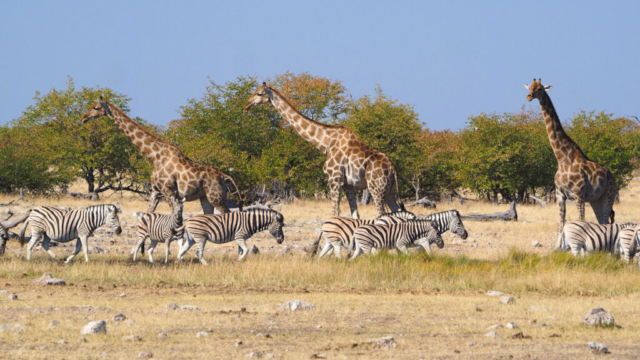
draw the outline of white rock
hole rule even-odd
[[[262,354],[260,351],[254,351],[244,356],[247,358],[251,359],[258,358],[262,358],[263,355]]]
[[[536,247],[543,247],[543,245],[537,241],[536,240],[532,240],[531,245],[531,246],[535,248]]]
[[[397,348],[397,345],[393,337],[390,336],[377,339],[376,339],[369,341],[374,344],[374,348],[377,349],[384,350],[388,350]]]
[[[10,292],[7,290],[0,290],[0,294],[7,294]]]
[[[515,299],[513,297],[509,296],[503,296],[501,297],[500,297],[499,301],[504,304],[510,304],[515,303]]]
[[[120,322],[125,320],[127,319],[126,315],[122,314],[116,314],[112,319],[112,321],[116,322]]]
[[[60,323],[56,320],[52,320],[48,327],[50,329],[55,329],[59,324]]]
[[[63,345],[67,343],[67,341],[63,339],[64,340],[60,340],[57,342],[59,345]]]
[[[199,310],[199,307],[197,306],[184,305],[180,308],[183,310],[191,310],[189,311],[195,310]]]
[[[506,328],[511,329],[517,329],[518,327],[514,322],[510,322],[506,324]]]
[[[14,323],[13,327],[12,328],[14,332],[22,333],[27,331],[27,327],[24,325],[20,323]]]
[[[608,347],[605,345],[600,343],[594,342],[589,342],[588,345],[592,352],[596,354],[608,354],[609,352]]]
[[[288,301],[283,304],[283,308],[286,310],[296,311],[297,310],[314,310],[315,308],[314,304],[307,303],[303,301],[297,300],[291,300],[289,301]]]
[[[485,337],[494,338],[498,338],[499,336],[500,335],[496,332],[494,331],[490,331],[492,332],[487,333],[484,335]]]
[[[168,334],[167,336],[167,333],[162,332],[164,333],[159,333],[157,337],[157,338],[162,339],[163,339],[167,338]]]
[[[204,331],[202,332],[198,332],[196,335],[197,338],[206,337],[208,337],[210,334],[208,332]]]
[[[503,327],[502,324],[497,324],[493,325],[487,328],[490,330],[495,330]]]
[[[153,357],[153,353],[151,351],[145,350],[140,352],[137,357],[139,359],[148,359]]]
[[[15,294],[10,294],[8,298],[10,300],[18,300],[18,296]]]
[[[107,332],[106,323],[103,319],[99,321],[94,321],[89,323],[83,327],[81,331],[81,335],[101,334],[99,333],[106,334]]]
[[[264,356],[265,359],[273,359],[275,358],[274,354],[270,353],[266,353]]]
[[[469,341],[467,345],[470,347],[473,346],[477,344],[477,342],[473,341],[470,342]]]
[[[596,307],[584,316],[582,322],[583,325],[592,326],[614,326],[614,320],[613,316],[608,313],[601,307]]]
[[[176,303],[172,303],[166,306],[167,311],[168,310],[176,310],[180,308],[178,304]]]
[[[489,296],[501,296],[505,294],[503,292],[490,290],[491,291],[487,291],[486,295]]]
[[[123,322],[129,326],[131,326],[135,324],[135,321],[131,319],[127,319]]]

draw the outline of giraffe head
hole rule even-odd
[[[104,101],[101,95],[98,101],[93,104],[90,110],[82,117],[81,121],[83,124],[92,119],[104,116],[109,116],[111,113],[108,102]]]
[[[531,101],[535,98],[540,99],[544,93],[548,90],[552,88],[552,86],[542,86],[541,83],[541,78],[540,80],[539,78],[537,82],[534,78],[533,81],[531,85],[527,84],[523,85],[529,90],[529,94],[527,96],[527,101]]]
[[[263,104],[269,102],[272,96],[272,92],[271,87],[270,89],[264,81],[261,87],[258,88],[247,102],[245,106],[244,111],[248,111],[252,107]]]

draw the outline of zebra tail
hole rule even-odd
[[[319,243],[321,239],[323,234],[322,231],[321,231],[318,238],[312,243],[311,248],[311,255],[309,256],[313,257],[316,255],[319,245]]]
[[[26,229],[29,223],[29,220],[27,219],[24,224],[22,230],[21,228],[19,239],[21,247],[23,247],[25,242],[25,235]]]
[[[558,251],[564,246],[562,246],[565,240],[565,238],[564,231],[562,231],[558,239],[557,244],[553,251]]]

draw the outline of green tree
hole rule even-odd
[[[388,155],[396,169],[401,194],[410,191],[410,183],[414,174],[414,170],[420,162],[419,139],[421,134],[422,126],[417,114],[411,105],[401,103],[397,100],[388,97],[378,85],[375,90],[376,94],[373,98],[367,95],[349,104],[347,108],[347,114],[344,126],[351,128],[360,138],[363,142],[375,149]]]
[[[115,130],[112,121],[105,116],[82,125],[79,120],[100,95],[127,113],[129,98],[110,89],[101,87],[77,89],[69,76],[66,89],[62,90],[52,89],[45,96],[37,92],[34,98],[35,104],[28,107],[19,118],[13,121],[13,127],[23,128],[27,131],[42,126],[40,141],[44,144],[44,149],[49,155],[49,165],[61,171],[69,171],[87,181],[88,192],[97,193],[110,189],[126,189],[139,191],[142,182],[149,178],[149,167],[146,160],[124,135],[122,132]],[[143,119],[135,118],[138,123],[145,125]]]

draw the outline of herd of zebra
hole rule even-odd
[[[153,262],[153,252],[158,242],[165,242],[165,263],[168,263],[170,243],[175,240],[179,245],[178,259],[182,260],[185,254],[193,245],[197,244],[196,256],[202,264],[207,264],[204,258],[204,248],[207,241],[219,244],[237,241],[240,261],[250,252],[245,241],[257,233],[267,229],[280,245],[284,240],[284,218],[282,214],[270,209],[256,208],[219,215],[201,214],[183,220],[183,202],[177,201],[172,205],[172,214],[143,213],[139,216],[137,241],[131,252],[134,262],[139,251],[144,254],[144,243],[148,237],[151,243],[148,249],[149,262]],[[353,260],[363,253],[376,254],[378,250],[395,248],[400,253],[407,254],[407,247],[420,246],[431,256],[431,244],[435,243],[440,249],[445,245],[440,234],[449,231],[466,240],[468,233],[457,210],[451,210],[423,216],[416,215],[402,208],[398,211],[381,215],[374,219],[364,220],[337,216],[324,221],[320,234],[311,247],[312,257],[316,254],[320,242],[324,237],[325,243],[317,259],[333,252],[337,258],[341,258],[342,248],[347,249]],[[49,248],[51,240],[63,243],[77,240],[75,252],[66,259],[67,264],[83,249],[85,261],[88,261],[88,239],[97,228],[105,225],[118,236],[122,231],[118,215],[122,211],[112,204],[91,206],[80,210],[69,210],[45,206],[33,208],[29,211],[19,236],[21,245],[26,242],[26,231],[30,224],[31,236],[27,245],[27,260],[31,260],[32,249],[41,239],[43,248],[52,258],[57,257]],[[571,251],[576,256],[595,251],[606,251],[620,256],[628,263],[640,250],[640,227],[635,223],[609,224],[604,225],[578,221],[566,222],[554,250]],[[4,251],[8,231],[0,224],[0,256]],[[640,255],[637,260],[640,267]]]

